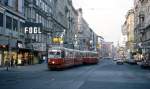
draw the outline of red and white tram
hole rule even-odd
[[[85,56],[83,58],[83,63],[86,64],[97,64],[98,62],[98,53],[97,52],[89,51],[85,51],[84,54]]]
[[[60,69],[73,66],[78,65],[80,65],[84,63],[85,64],[89,64],[98,63],[98,59],[97,52],[89,51],[83,51],[72,49],[70,49],[62,47],[53,47],[49,49],[48,52],[48,68],[51,69]]]

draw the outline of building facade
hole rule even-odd
[[[149,24],[150,20],[150,0],[135,0],[134,4],[135,16],[135,33],[136,37],[135,42],[136,40],[138,52],[142,54],[143,52],[143,54],[148,53],[150,52],[150,37],[149,33],[150,35],[150,29],[149,31],[150,27],[150,22]]]
[[[80,7],[78,10],[78,36],[77,34],[79,49],[82,50],[89,50],[91,45],[90,42],[91,41],[92,43],[92,37],[91,39],[92,35],[92,31],[89,26],[87,22],[85,20],[82,15],[82,10]]]
[[[54,9],[53,18],[53,28],[52,32],[53,38],[57,38],[55,37],[62,39],[62,42],[54,43],[55,44],[67,47],[68,48],[74,48],[75,40],[75,36],[77,32],[77,23],[78,25],[77,20],[78,14],[76,10],[75,9],[72,4],[72,0],[55,0],[54,3],[54,7],[53,11]]]
[[[24,14],[26,18],[25,23],[24,31],[25,31],[25,27],[38,27],[40,28],[40,32],[42,32],[39,34],[35,33],[29,34],[25,33],[25,39],[26,45],[26,49],[28,49],[30,50],[27,50],[28,60],[29,60],[29,64],[33,64],[37,63],[41,60],[43,56],[46,56],[47,52],[46,54],[47,50],[46,52],[47,45],[51,43],[51,36],[52,24],[53,26],[52,21],[52,19],[51,19],[53,11],[53,0],[25,0],[24,3],[24,10],[25,14]]]
[[[103,46],[102,46],[104,42],[104,38],[102,36],[98,36],[97,51],[99,52],[99,56],[101,59],[104,55],[103,51],[104,53],[104,49]]]
[[[23,6],[24,8],[24,0],[1,0],[0,3],[0,22],[1,20],[0,25],[0,66],[4,66],[6,62],[7,61],[11,61],[9,60],[14,59],[15,62],[16,60],[18,64],[21,61],[17,60],[18,58],[18,52],[19,52],[18,50],[25,47],[24,42],[25,42],[24,38],[24,34],[22,29],[23,27],[23,23],[25,22],[24,11]]]
[[[113,56],[113,49],[114,45],[113,47],[113,42],[103,42],[102,44],[103,52],[102,53],[103,57],[108,57],[113,58],[114,54]]]
[[[125,22],[124,23],[122,27],[122,34],[127,37],[126,46],[125,44],[126,53],[130,55],[128,55],[129,57],[127,58],[131,58],[132,54],[136,52],[135,48],[136,44],[135,46],[135,40],[134,42],[135,37],[134,34],[135,36],[134,31],[134,10],[132,9],[130,9],[127,13]]]

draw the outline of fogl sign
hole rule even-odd
[[[24,25],[24,33],[29,34],[41,34],[42,33],[41,28],[42,30],[42,23],[36,23],[26,22]]]

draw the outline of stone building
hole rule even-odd
[[[149,31],[150,27],[150,0],[135,0],[134,2],[135,18],[135,34],[136,38],[135,39],[137,46],[138,52],[143,53],[149,53],[150,51],[150,37],[149,33],[150,35],[150,29]]]
[[[88,24],[85,20],[82,15],[82,10],[80,7],[78,10],[78,37],[77,35],[79,48],[81,50],[89,50],[90,44],[91,46],[90,42],[92,39],[91,40],[92,34],[91,35],[92,31],[91,29],[90,29]]]
[[[98,36],[97,49],[98,53],[99,51],[99,56],[101,59],[104,55],[104,52],[103,54],[104,50],[103,46],[104,40],[105,39],[101,36]]]
[[[48,44],[50,44],[51,37],[50,33],[51,35],[52,25],[52,19],[51,19],[53,11],[53,0],[24,0],[24,9],[25,15],[24,13],[25,17],[26,17],[24,31],[25,29],[25,27],[39,27],[41,32],[40,34],[35,34],[37,33],[31,34],[29,34],[25,33],[25,39],[26,45],[27,53],[30,65],[31,64],[37,63],[43,58],[41,57],[46,56],[47,53],[46,52],[47,48],[46,50]]]
[[[125,44],[126,48],[127,54],[131,54],[128,56],[130,56],[135,52],[136,52],[135,48],[135,44],[134,39],[135,38],[134,35],[135,35],[134,32],[134,10],[132,9],[130,9],[127,13],[125,22],[124,23],[122,27],[122,34],[126,36],[127,37],[126,46]]]
[[[53,1],[49,0],[1,0],[0,3],[0,17],[2,22],[0,24],[1,24],[0,33],[1,31],[0,43],[0,50],[1,48],[0,55],[0,63],[3,64],[5,63],[6,59],[11,58],[15,59],[17,64],[33,64],[38,63],[42,56],[46,56],[46,47],[49,42],[50,44],[51,35],[48,35],[51,33],[52,27],[52,22],[51,18],[53,10]],[[25,31],[25,30],[28,26],[28,30],[31,29],[33,30],[34,27],[40,27],[40,31],[43,33],[37,34],[27,34]],[[10,58],[8,52],[10,52]]]
[[[102,44],[103,52],[102,53],[103,57],[106,57],[113,58],[114,54],[113,56],[114,52],[113,54],[114,45],[113,47],[113,42],[103,42]]]
[[[18,58],[18,50],[21,49],[25,48],[24,41],[25,43],[23,31],[22,29],[23,27],[23,23],[25,22],[24,11],[23,6],[24,8],[24,0],[0,0],[0,66],[4,66],[6,61],[11,60],[13,57],[14,61],[19,61],[17,60]]]
[[[53,38],[58,37],[64,40],[63,41],[62,43],[59,43],[59,45],[62,45],[66,47],[73,48],[74,48],[75,40],[75,35],[77,32],[77,23],[78,25],[77,20],[78,14],[76,10],[75,9],[72,4],[72,0],[58,0],[54,1],[54,6],[53,21],[53,28],[52,32]]]

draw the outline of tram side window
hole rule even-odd
[[[68,53],[69,52],[65,51],[65,57],[69,58],[68,57]]]
[[[65,53],[66,52],[62,51],[61,56],[63,58],[65,58]]]

